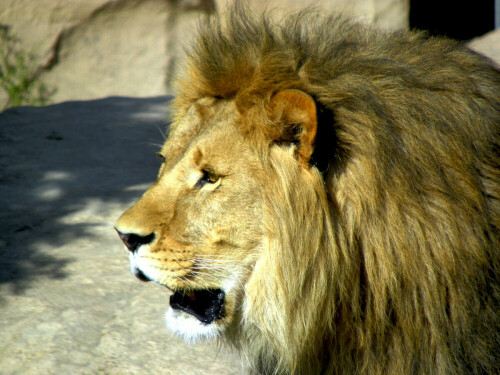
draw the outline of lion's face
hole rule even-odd
[[[172,131],[160,154],[164,160],[156,182],[148,189],[140,200],[120,217],[115,226],[128,248],[132,272],[143,281],[153,281],[173,291],[167,315],[167,323],[169,327],[189,340],[216,336],[234,320],[235,308],[240,302],[247,277],[250,272],[262,240],[261,215],[258,199],[262,185],[259,181],[263,172],[256,153],[245,141],[236,124],[238,120],[234,103],[200,100],[189,109],[183,118]]]

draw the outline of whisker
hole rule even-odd
[[[147,145],[156,147],[160,148],[164,145],[163,144],[156,141],[151,140],[146,142],[140,142],[143,144],[147,144]]]
[[[217,256],[198,255],[197,255],[195,257],[199,259],[203,259],[215,261],[225,261],[236,262],[238,261],[234,260]]]
[[[196,256],[191,258],[195,261],[201,261],[217,263],[234,264],[236,265],[240,263],[240,262],[232,260],[226,259],[213,259]]]
[[[199,271],[191,271],[202,275],[210,277],[221,276],[229,275],[233,277],[233,280],[235,280],[241,288],[244,288],[244,284],[243,284],[238,276],[238,274],[235,270],[231,270],[223,268],[211,267],[197,267],[195,268]],[[200,270],[205,270],[210,271],[215,274],[215,275],[207,273],[202,271],[200,273]]]
[[[150,267],[158,270],[172,272],[176,272],[176,271],[189,269],[191,267],[183,267],[179,265],[179,268],[173,269],[162,266],[157,265],[153,264],[148,264],[148,267]]]
[[[204,273],[202,272],[192,271],[191,270],[190,275],[193,274],[193,277],[198,278],[196,279],[201,280],[197,275],[199,275],[209,277],[214,279],[218,279],[219,278],[215,275]]]
[[[189,279],[184,276],[179,276],[180,279],[184,281],[185,284],[190,285],[188,284],[193,284],[199,289],[204,289],[203,286],[194,280],[193,279]],[[196,280],[200,280],[199,278]],[[195,276],[194,279],[196,279]]]
[[[194,270],[198,272],[211,272],[221,276],[228,275],[236,275],[235,271],[223,268],[220,268],[203,266],[201,267],[193,267]]]
[[[160,128],[158,124],[155,124],[155,125],[159,131],[162,136],[164,141],[168,140],[167,139],[167,137],[164,131]]]
[[[194,274],[197,274],[192,276],[197,278],[197,279],[201,280],[197,275],[199,275],[215,279],[215,280],[219,280],[219,275],[215,274],[210,274],[202,272],[190,271]],[[237,277],[234,278],[234,279],[242,289],[244,286],[240,279]]]
[[[230,267],[232,265],[228,264],[223,264],[219,263],[213,264],[215,263],[200,262],[196,262],[193,266],[193,268],[205,269],[210,270],[219,270],[233,273],[237,270],[235,269],[240,269],[241,267]]]

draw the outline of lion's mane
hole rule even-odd
[[[299,164],[288,165],[283,159],[263,154],[263,162],[270,164],[277,178],[261,182],[274,192],[273,198],[262,202],[265,214],[262,219],[270,239],[246,289],[248,303],[241,308],[241,323],[228,332],[228,338],[248,356],[256,374],[496,374],[500,372],[499,268],[500,256],[500,75],[493,63],[456,42],[418,32],[378,32],[338,16],[321,16],[307,11],[275,23],[272,15],[250,16],[248,10],[232,9],[228,17],[212,19],[203,26],[189,56],[187,75],[179,81],[180,92],[175,102],[177,119],[198,99],[209,96],[219,100],[234,99],[242,119],[240,126],[254,144],[273,131],[265,108],[274,94],[285,89],[298,89],[313,97],[318,109],[318,133],[311,163],[312,173],[303,173]]]

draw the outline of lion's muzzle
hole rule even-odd
[[[170,305],[173,310],[182,311],[198,319],[200,322],[208,325],[221,318],[224,317],[225,292],[220,289],[207,289],[185,292],[179,290],[175,291],[166,285],[163,285],[174,292],[170,298]],[[132,273],[140,280],[145,282],[152,281],[137,265],[134,260],[134,256],[141,246],[151,244],[155,238],[155,232],[148,235],[139,235],[135,233],[124,233],[116,228],[115,229],[119,237],[130,252]]]

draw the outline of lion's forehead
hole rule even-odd
[[[194,103],[172,130],[160,153],[167,159],[167,164],[169,168],[173,168],[179,161],[186,159],[196,159],[196,155],[201,153],[201,159],[210,159],[211,163],[223,162],[241,151],[245,143],[237,125],[238,121],[238,115],[233,101],[210,101],[210,106],[201,105],[199,102]],[[206,160],[196,162],[201,163]]]

